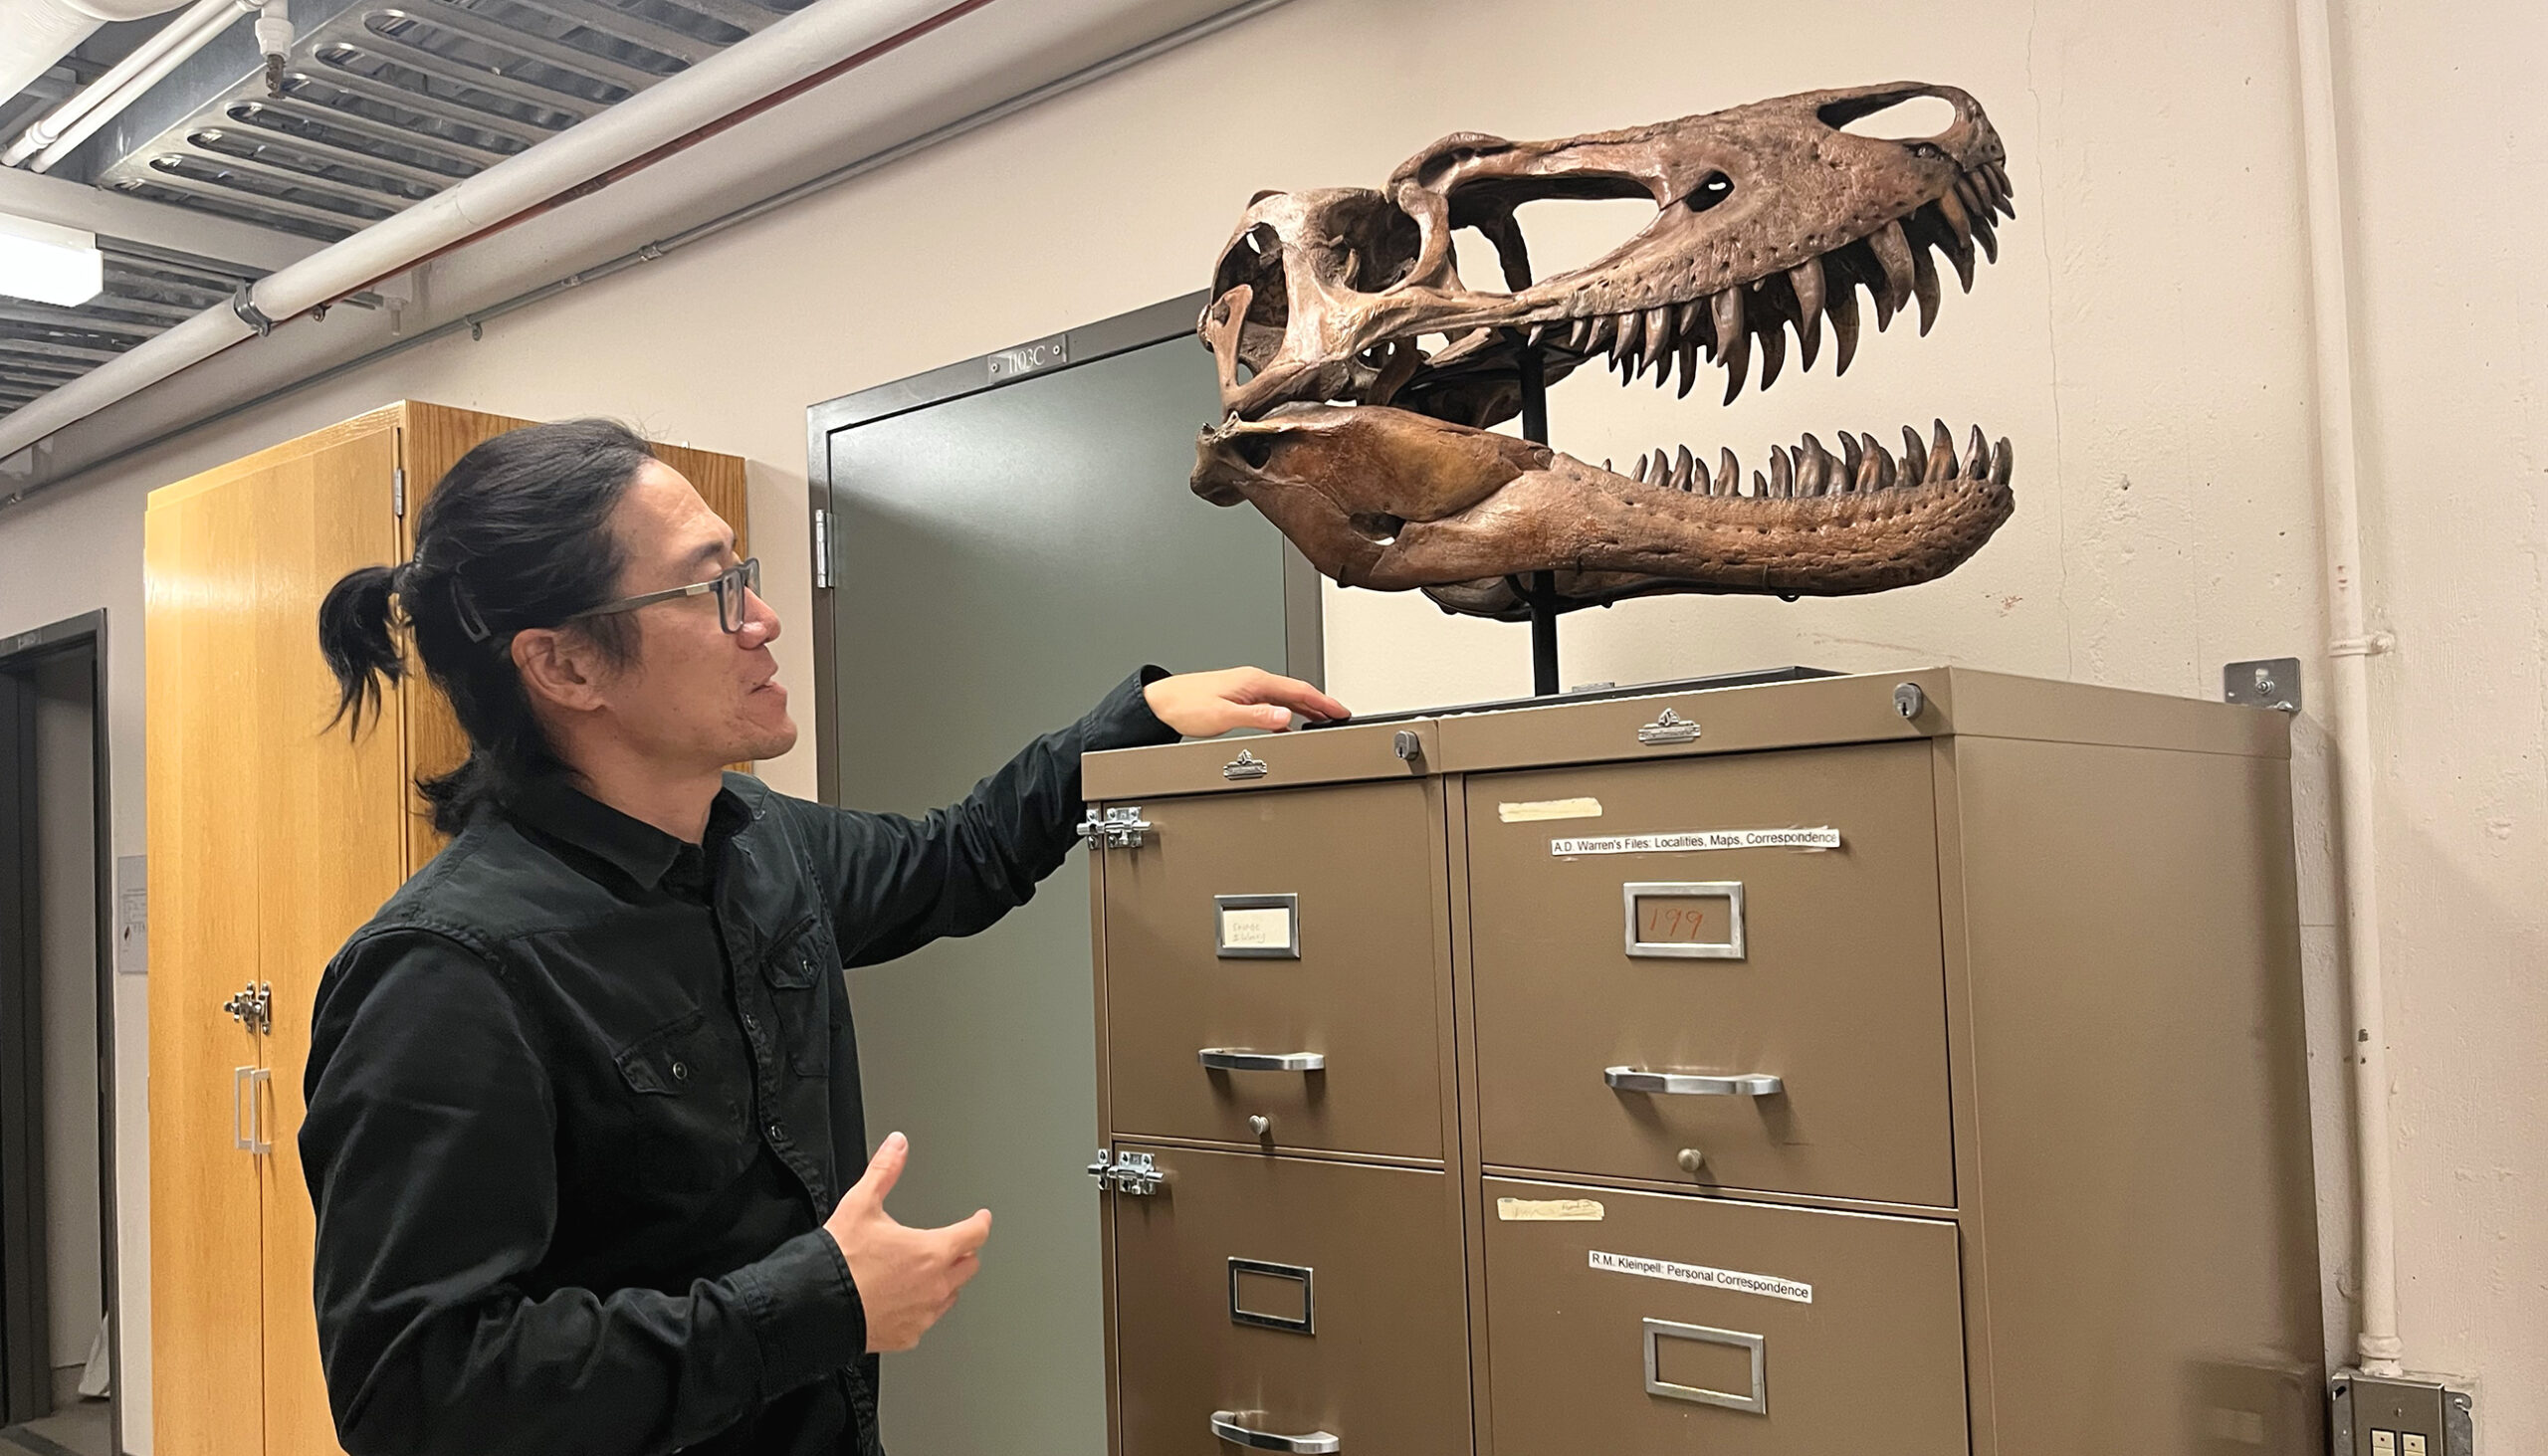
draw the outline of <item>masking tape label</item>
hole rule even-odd
[[[1776,1277],[1681,1264],[1672,1261],[1624,1256],[1594,1250],[1590,1253],[1590,1268],[1776,1298],[1810,1305],[1813,1297],[1812,1286]]]
[[[1499,1198],[1497,1202],[1498,1219],[1502,1221],[1602,1221],[1605,1217],[1605,1206],[1598,1201],[1589,1199],[1529,1200],[1514,1198]]]
[[[1838,829],[1827,827],[1805,828],[1695,831],[1663,834],[1552,839],[1550,852],[1557,857],[1765,848],[1837,849],[1842,841]]]
[[[1542,801],[1502,802],[1498,804],[1499,819],[1505,823],[1529,822],[1601,817],[1603,810],[1600,801],[1592,796]]]

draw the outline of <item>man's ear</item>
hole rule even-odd
[[[515,635],[510,651],[527,695],[534,704],[569,713],[591,712],[603,706],[603,664],[590,643],[579,634],[552,629],[528,629]]]

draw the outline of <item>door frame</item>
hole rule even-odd
[[[808,493],[805,542],[812,563],[816,749],[819,797],[836,804],[840,791],[840,754],[835,653],[839,606],[831,531],[839,518],[831,469],[831,437],[840,431],[1091,363],[1177,338],[1192,338],[1197,317],[1212,299],[1208,291],[1198,291],[1073,328],[845,395],[808,407]],[[1322,576],[1287,538],[1282,547],[1285,673],[1324,687]]]
[[[101,1203],[101,1283],[106,1315],[110,1384],[108,1402],[113,1451],[125,1451],[116,1176],[116,1056],[112,779],[107,702],[108,660],[107,613],[102,609],[0,639],[0,676],[23,682],[32,668],[64,658],[85,658],[90,665],[93,785],[93,879],[99,1090],[99,1171]],[[27,794],[1,797],[27,806],[12,822],[0,822],[0,894],[18,893],[27,912],[20,921],[20,944],[0,956],[0,975],[14,967],[29,978],[27,986],[5,992],[12,1003],[36,1008],[41,981],[35,958],[38,905],[37,876],[31,854],[37,829]],[[43,1274],[42,1166],[39,1161],[32,1178],[11,1178],[0,1202],[35,1203],[31,1223],[19,1224],[25,1213],[13,1206],[4,1211],[9,1225],[36,1230],[20,1254],[38,1261],[39,1291]],[[39,1053],[24,1060],[41,1097],[41,1026],[30,1016],[24,1030]],[[31,787],[37,768],[30,743],[17,764],[0,763],[0,771],[18,774],[21,786]],[[32,1320],[38,1340],[48,1339],[41,1298],[30,1312],[12,1299],[11,1318]],[[40,1108],[26,1149],[42,1159]]]

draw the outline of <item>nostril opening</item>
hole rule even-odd
[[[1960,120],[1955,104],[1942,98],[1918,93],[1896,92],[1832,103],[1819,108],[1816,115],[1827,125],[1854,135],[1875,139],[1907,142],[1928,140],[1948,132]]]
[[[1263,434],[1242,435],[1231,447],[1250,468],[1260,470],[1269,464],[1276,443],[1271,436]]]

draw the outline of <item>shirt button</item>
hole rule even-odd
[[[771,1139],[778,1139],[781,1135],[780,1125],[774,1121],[768,1124],[766,1130]]]
[[[670,1071],[676,1081],[686,1081],[689,1075],[689,1070],[685,1062],[676,1061],[671,1064]]]

